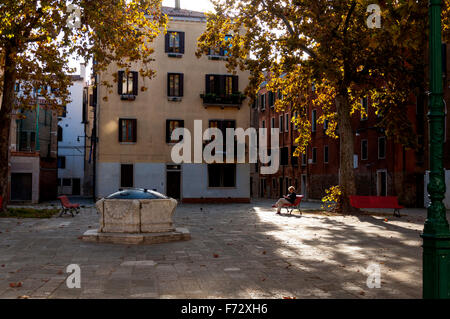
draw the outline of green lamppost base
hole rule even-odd
[[[450,234],[445,236],[441,236],[422,234],[423,242],[423,299],[450,299]]]

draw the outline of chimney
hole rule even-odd
[[[175,8],[176,10],[180,10],[180,0],[175,0]]]

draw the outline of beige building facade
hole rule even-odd
[[[173,146],[179,141],[171,141],[171,131],[177,127],[184,127],[192,133],[192,146],[194,142],[194,120],[202,120],[202,133],[209,127],[217,127],[225,131],[226,127],[245,128],[250,127],[250,115],[249,100],[241,95],[248,83],[248,73],[238,71],[236,75],[229,74],[225,66],[225,55],[224,51],[211,52],[209,56],[196,57],[197,39],[206,29],[206,19],[203,13],[171,8],[163,8],[170,18],[167,34],[159,36],[154,43],[154,61],[148,66],[156,72],[156,76],[151,80],[141,78],[138,74],[139,66],[132,66],[130,74],[125,74],[125,70],[116,69],[111,67],[107,74],[99,75],[98,84],[106,78],[112,82],[115,72],[120,80],[115,86],[111,95],[105,87],[98,87],[97,109],[98,133],[96,192],[96,197],[103,197],[120,189],[130,187],[152,189],[186,202],[215,202],[219,201],[246,202],[250,200],[250,164],[240,164],[174,163],[171,154]],[[141,91],[142,85],[149,89]]]

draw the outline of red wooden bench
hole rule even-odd
[[[73,211],[75,211],[77,215],[78,214],[80,209],[80,205],[71,203],[70,202],[67,196],[63,195],[64,196],[59,196],[58,199],[60,200],[62,208],[61,207],[61,212],[59,215],[60,218],[63,214],[67,214],[69,213],[74,217]]]
[[[400,213],[400,209],[404,208],[404,206],[399,205],[397,197],[393,196],[358,196],[352,195],[349,196],[351,205],[356,208],[390,208],[394,209],[394,216],[401,217]]]
[[[281,207],[286,209],[289,214],[292,214],[292,212],[294,209],[298,209],[300,212],[300,214],[302,214],[300,210],[300,204],[302,200],[304,197],[304,195],[296,195],[296,199],[294,203],[290,204],[285,204]]]

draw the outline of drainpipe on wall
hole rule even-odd
[[[97,75],[94,71],[94,90],[93,94],[94,110],[94,122],[92,131],[91,136],[91,143],[93,146],[93,198],[94,204],[96,201],[96,177],[97,147],[97,104],[98,96],[97,79]]]
[[[40,147],[39,130],[39,112],[40,108],[38,98],[38,94],[36,90],[36,96],[35,94],[36,100],[36,137],[35,135],[36,143],[36,151],[40,151]]]

